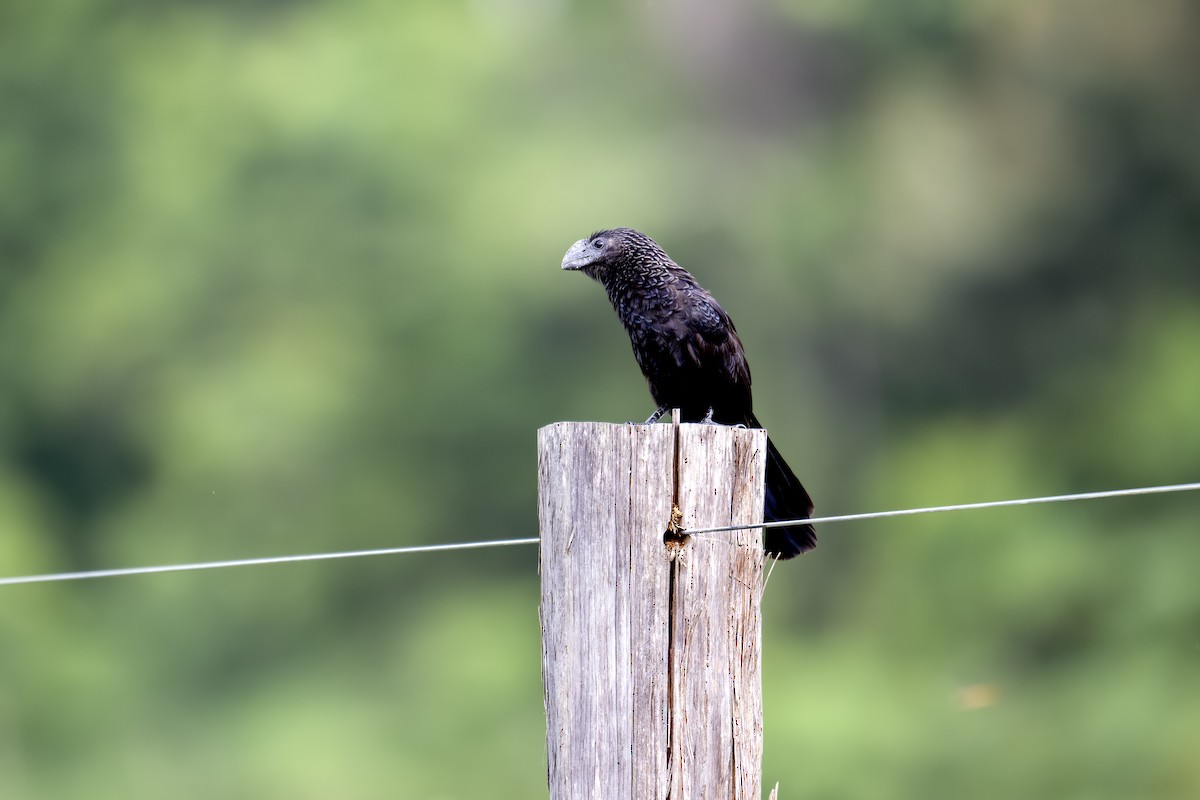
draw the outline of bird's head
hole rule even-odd
[[[593,278],[602,281],[607,273],[641,254],[660,250],[648,236],[629,228],[615,228],[594,233],[586,239],[581,239],[571,246],[564,256],[561,269],[581,271]]]

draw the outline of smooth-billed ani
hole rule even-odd
[[[753,414],[750,371],[732,320],[710,294],[649,237],[628,227],[599,231],[571,246],[562,260],[562,269],[581,271],[601,283],[629,335],[637,362],[646,378],[651,395],[659,407],[647,422],[656,421],[668,408],[680,408],[682,421],[703,421],[762,428]],[[811,498],[769,439],[765,481],[764,521],[811,518],[813,508]],[[816,533],[810,524],[765,529],[763,546],[768,554],[788,559],[816,546]]]

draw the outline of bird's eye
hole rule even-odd
[[[594,246],[599,249],[603,248],[605,241],[604,239],[596,239],[592,241]]]

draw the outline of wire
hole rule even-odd
[[[540,537],[362,550],[139,567],[55,573],[0,578],[0,586],[43,583],[248,566],[317,561],[348,558],[462,550],[540,543]],[[975,503],[885,511],[749,524],[690,529],[683,532],[692,535],[710,534],[755,528],[770,528],[801,524],[813,524],[894,517],[921,514],[1129,496],[1200,490],[1199,483],[1191,483]]]
[[[78,580],[111,577],[202,570],[244,566],[251,566],[362,557],[460,550],[537,543],[539,538],[530,538],[415,546],[365,550],[243,559],[168,565],[56,573],[0,578],[0,586]]]
[[[885,511],[758,523],[687,529],[682,533],[694,535],[735,531],[756,528],[770,528],[790,526],[802,523],[813,524],[894,517],[921,514],[1073,501],[1200,490],[1200,483],[1190,483],[1027,498]]]

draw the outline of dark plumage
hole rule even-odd
[[[635,355],[659,409],[648,421],[655,421],[667,408],[680,408],[682,421],[712,421],[723,424],[762,428],[753,413],[750,370],[732,320],[710,294],[649,237],[628,227],[597,232],[573,245],[563,258],[562,269],[581,271],[601,283],[629,335]],[[773,444],[768,440],[764,519],[768,521],[811,518],[813,507],[808,494]],[[789,559],[816,546],[816,535],[811,524],[765,529],[765,551]]]

